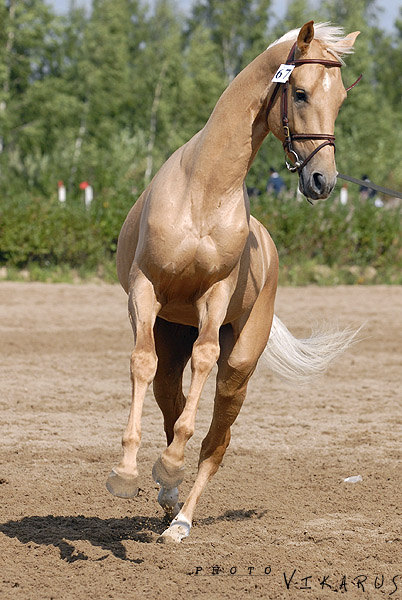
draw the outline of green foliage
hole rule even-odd
[[[253,199],[252,212],[268,229],[277,247],[282,271],[292,283],[296,274],[297,283],[305,283],[311,281],[333,283],[333,274],[337,273],[338,283],[375,282],[386,281],[390,283],[402,282],[402,254],[400,245],[401,231],[401,206],[377,208],[372,202],[362,200],[356,197],[346,205],[339,204],[336,198],[316,203],[313,207],[306,202],[297,201],[293,198],[276,198],[263,195]],[[300,274],[300,267],[308,271]],[[366,275],[369,266],[370,277]]]
[[[199,24],[193,31],[186,49],[186,68],[181,86],[182,90],[181,102],[185,133],[187,141],[194,132],[199,130],[204,126],[210,115],[218,98],[224,90],[225,86],[222,77],[218,53],[216,45],[211,39],[207,29]]]
[[[263,194],[252,199],[252,212],[267,228],[274,240],[279,252],[282,283],[304,284],[313,282],[319,284],[350,283],[402,283],[402,254],[400,246],[401,228],[401,207],[377,208],[370,202],[356,198],[343,207],[335,198],[311,206],[292,197],[277,198]],[[91,273],[110,281],[114,279],[114,254],[121,225],[134,199],[130,193],[110,189],[87,210],[80,199],[63,206],[56,199],[45,201],[37,197],[3,200],[0,211],[0,264],[7,265],[11,270],[28,269],[30,279],[59,281],[70,280],[79,276],[85,278]],[[76,272],[72,275],[67,266]]]
[[[202,0],[194,3],[192,17],[189,22],[190,32],[194,30],[201,25],[209,32],[211,39],[216,46],[221,66],[226,82],[229,83],[239,72],[247,64],[266,47],[266,41],[271,0]]]
[[[65,206],[59,204],[57,200],[47,201],[37,197],[23,199],[3,199],[0,210],[0,237],[1,241],[0,258],[2,262],[21,268],[34,261],[40,265],[64,263],[69,264],[74,267],[86,264],[94,268],[102,257],[102,248],[99,233],[99,228],[82,207],[77,204]]]
[[[350,31],[360,29],[355,54],[346,58],[347,66],[343,71],[344,82],[350,83],[363,71],[363,81],[349,94],[336,123],[338,170],[360,177],[365,172],[373,181],[399,190],[402,186],[402,163],[396,158],[402,155],[401,67],[402,12],[393,34],[387,34],[379,28],[375,0],[321,0],[320,4],[302,0],[289,1],[287,13],[281,23],[271,26],[271,0],[195,0],[189,19],[178,13],[175,0],[156,0],[151,11],[142,0],[94,0],[91,14],[72,5],[66,16],[56,16],[44,0],[9,0],[0,5],[0,264],[15,269],[28,268],[31,277],[67,278],[66,264],[84,276],[104,263],[110,273],[120,227],[131,205],[165,159],[204,125],[226,84],[274,39],[312,17],[319,21],[330,20]],[[312,207],[260,197],[253,210],[264,220],[277,243],[287,279],[293,282],[334,282],[321,266],[329,267],[343,282],[361,279],[369,265],[389,281],[400,264],[396,234],[399,213],[356,203],[353,212],[329,202]],[[280,170],[289,188],[295,187],[295,177],[283,170],[283,151],[280,143],[270,135],[260,150],[248,176],[248,185],[264,192],[270,165]],[[85,210],[78,184],[85,179],[94,187],[95,199],[90,211]],[[56,200],[57,180],[65,181],[68,201],[63,207]]]

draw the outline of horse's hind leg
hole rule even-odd
[[[158,359],[158,365],[153,384],[155,398],[163,414],[167,445],[172,442],[174,435],[174,425],[181,414],[185,405],[186,400],[182,390],[182,381],[183,371],[191,355],[192,347],[198,333],[195,328],[168,322],[160,318],[157,318],[154,329],[155,342]],[[178,487],[161,487],[158,497],[158,501],[168,516],[173,517],[179,512],[178,499]]]
[[[157,302],[152,283],[138,270],[133,277],[128,299],[129,313],[134,335],[134,348],[131,356],[130,369],[132,384],[132,402],[127,426],[123,435],[123,456],[119,465],[112,469],[106,484],[107,490],[117,497],[130,498],[136,496],[138,492],[138,484],[137,453],[140,445],[141,435],[141,419],[143,402],[148,386],[152,381],[156,373],[157,363],[153,331],[155,320],[161,305]]]

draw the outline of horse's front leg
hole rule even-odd
[[[189,495],[179,513],[173,520],[169,528],[162,534],[161,541],[168,541],[179,542],[189,534],[195,509],[199,499],[208,482],[218,470],[230,440],[230,428],[234,422],[242,406],[246,393],[248,382],[263,351],[268,340],[273,315],[274,299],[276,286],[267,286],[260,294],[250,313],[231,326],[226,324],[221,330],[221,352],[218,363],[218,371],[214,411],[210,429],[202,444],[197,477]]]
[[[131,498],[137,495],[138,489],[137,453],[140,445],[141,437],[141,419],[143,403],[147,389],[154,377],[157,367],[157,357],[155,349],[153,330],[156,317],[160,309],[160,304],[157,302],[153,286],[140,270],[137,270],[130,287],[128,301],[129,315],[134,335],[134,348],[131,356],[130,369],[132,385],[132,402],[127,426],[124,432],[122,441],[123,451],[123,456],[119,465],[113,468],[107,480],[106,487],[113,495],[124,498]]]
[[[179,486],[184,477],[184,456],[186,444],[194,433],[196,413],[201,393],[207,378],[216,362],[220,354],[219,337],[219,330],[226,314],[232,291],[228,283],[226,281],[215,284],[197,303],[199,318],[199,335],[194,344],[191,357],[191,366],[192,374],[189,392],[185,405],[173,428],[173,439],[169,445],[156,462],[153,469],[153,479],[164,488],[173,489]]]

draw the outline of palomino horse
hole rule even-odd
[[[319,370],[348,345],[352,336],[344,331],[297,341],[274,314],[274,301],[277,287],[278,259],[275,245],[265,228],[251,216],[244,179],[263,140],[270,130],[282,141],[291,161],[297,161],[300,190],[311,199],[327,198],[334,186],[336,177],[333,142],[334,122],[346,94],[340,74],[341,55],[352,51],[357,32],[343,38],[341,29],[309,22],[298,31],[289,32],[260,55],[237,76],[222,95],[204,128],[167,160],[130,211],[120,233],[117,255],[118,277],[128,296],[129,315],[134,334],[134,348],[131,357],[132,402],[128,423],[123,436],[123,458],[107,479],[107,488],[112,494],[125,498],[134,497],[138,491],[137,453],[140,445],[142,407],[147,388],[152,381],[157,402],[163,414],[167,446],[154,465],[153,478],[161,486],[158,501],[173,521],[162,535],[161,541],[180,541],[189,534],[196,504],[207,483],[218,469],[230,440],[230,429],[242,406],[249,380],[261,355],[266,354],[274,371],[298,381]],[[213,416],[209,430],[202,443],[196,480],[182,508],[178,503],[178,488],[184,477],[184,457],[186,444],[194,432],[196,412],[203,386],[216,362],[218,366]],[[280,99],[272,80],[280,65],[286,61],[296,64],[286,89],[286,98]],[[187,399],[182,392],[182,371],[191,356],[191,381]],[[289,132],[310,132],[299,137]]]

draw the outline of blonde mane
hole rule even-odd
[[[348,45],[342,46],[341,42],[345,37],[344,28],[332,25],[328,22],[314,23],[314,39],[318,40],[325,48],[329,52],[342,62],[341,55],[353,53],[353,49]],[[296,41],[300,28],[289,31],[280,38],[269,45],[268,49],[279,43],[287,41]]]

